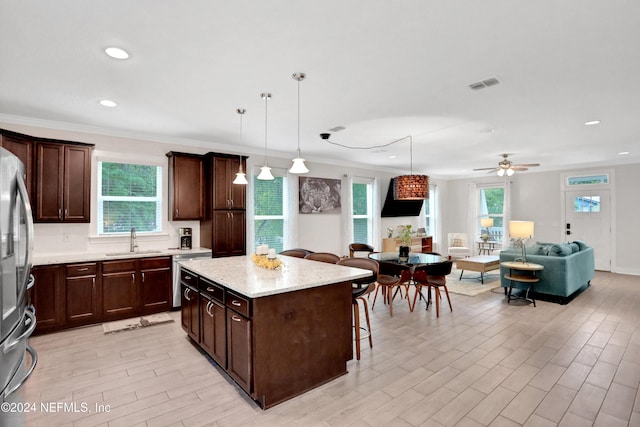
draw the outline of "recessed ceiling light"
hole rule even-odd
[[[631,153],[628,151],[623,151],[618,153],[620,155],[627,155]]]
[[[591,120],[593,121],[588,121],[584,123],[586,126],[590,126],[600,124],[600,121],[598,120]]]
[[[111,100],[105,99],[101,100],[99,102],[102,106],[109,107],[116,107],[118,104],[115,102]]]
[[[105,53],[109,56],[116,59],[125,59],[129,58],[129,54],[127,52],[120,48],[116,47],[109,47],[105,49]]]

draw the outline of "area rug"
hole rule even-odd
[[[175,321],[166,313],[161,313],[140,317],[105,323],[102,324],[104,333],[108,334],[141,328]]]
[[[465,273],[462,280],[459,280],[460,276],[460,270],[453,269],[450,275],[447,276],[447,287],[449,292],[459,294],[470,296],[476,296],[500,287],[500,283],[498,270],[487,273],[484,276],[484,284],[481,283],[479,279],[479,273],[470,271]]]

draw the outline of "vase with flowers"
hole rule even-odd
[[[416,234],[416,231],[413,230],[411,225],[409,224],[407,225],[400,225],[397,227],[398,231],[398,237],[401,243],[399,250],[399,261],[404,262],[408,261],[411,243],[412,243],[412,236]]]

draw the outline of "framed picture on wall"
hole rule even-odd
[[[304,214],[337,214],[341,213],[341,179],[333,179],[309,177],[299,177],[299,213]]]

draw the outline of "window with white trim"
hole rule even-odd
[[[270,248],[274,248],[277,253],[282,252],[284,243],[285,210],[285,190],[286,180],[284,176],[278,175],[276,171],[272,170],[274,176],[274,180],[259,180],[255,174],[253,179],[254,199],[254,241],[255,245],[267,244]]]
[[[437,190],[437,186],[430,186],[429,191],[429,198],[424,202],[425,222],[425,228],[427,236],[432,236],[436,241],[436,226],[437,216],[436,218],[437,199],[438,195]]]
[[[108,162],[98,161],[98,235],[107,235],[129,233],[133,227],[140,233],[162,232],[162,211],[163,207],[162,192],[162,166]]]
[[[367,178],[362,178],[354,177],[352,187],[352,211],[353,233],[353,242],[362,243],[373,245],[373,179]]]
[[[477,229],[484,233],[488,234],[488,241],[502,242],[504,231],[504,221],[505,187],[501,185],[499,186],[490,186],[478,188],[479,215],[477,219]],[[483,227],[481,224],[481,218],[493,218],[493,225],[489,227]]]

